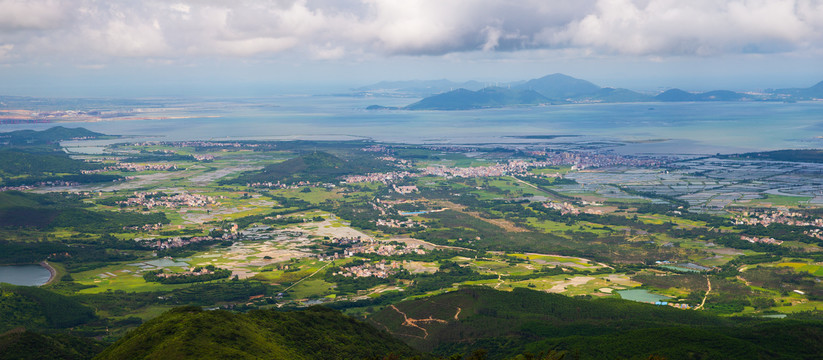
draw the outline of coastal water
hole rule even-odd
[[[0,266],[0,282],[26,286],[39,286],[48,282],[50,278],[51,274],[49,270],[41,265],[32,264],[30,265],[20,265]]]
[[[365,138],[388,142],[427,144],[461,144],[536,143],[560,146],[568,143],[601,142],[600,146],[622,153],[683,153],[706,154],[797,148],[823,148],[823,101],[791,103],[765,102],[628,103],[622,104],[582,104],[460,111],[370,111],[364,109],[370,104],[403,106],[417,99],[336,97],[332,96],[293,96],[247,100],[255,105],[227,106],[200,113],[196,103],[186,109],[191,118],[168,118],[160,120],[110,120],[61,124],[65,126],[82,126],[101,133],[134,136],[127,141],[219,140],[360,139]],[[0,125],[0,131],[49,128],[55,124],[25,124],[21,125]],[[65,143],[65,145],[86,147],[110,142],[84,142]]]

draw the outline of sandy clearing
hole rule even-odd
[[[577,286],[586,284],[590,281],[595,279],[594,277],[582,276],[574,277],[566,281],[556,284],[551,288],[545,291],[547,292],[556,293],[560,293],[566,290],[567,287],[572,286]]]

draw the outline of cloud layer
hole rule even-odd
[[[788,53],[819,52],[823,47],[823,0],[560,0],[554,1],[532,0],[216,0],[182,1],[0,0],[0,63],[67,61],[103,63],[119,58],[131,58],[173,61],[202,57],[269,58],[287,55],[310,59],[365,58],[398,55],[439,55],[467,52],[514,52],[537,49],[572,49],[586,54],[648,56],[708,56],[745,53]]]

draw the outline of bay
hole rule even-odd
[[[196,102],[186,108],[192,117],[151,120],[109,120],[60,124],[66,126],[82,126],[94,131],[132,137],[121,140],[66,142],[65,146],[92,146],[125,141],[232,140],[325,140],[372,139],[377,141],[419,144],[542,144],[548,146],[601,142],[599,148],[627,154],[663,154],[670,153],[709,154],[784,149],[823,148],[823,102],[782,103],[778,102],[726,102],[579,104],[533,107],[448,111],[364,110],[370,104],[394,106],[409,104],[417,99],[373,98],[358,98],[327,96],[282,96],[270,98],[245,100],[244,105],[230,106],[200,114]],[[56,124],[18,124],[0,126],[0,131],[23,129],[45,129]]]

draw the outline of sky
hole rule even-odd
[[[494,81],[524,80],[560,72],[601,85],[651,91],[675,87],[695,91],[716,89],[747,90],[788,87],[807,87],[823,80],[823,0],[310,0],[209,0],[187,1],[151,0],[0,0],[0,95],[61,96],[264,95],[270,93],[341,90],[385,80],[436,79]]]

